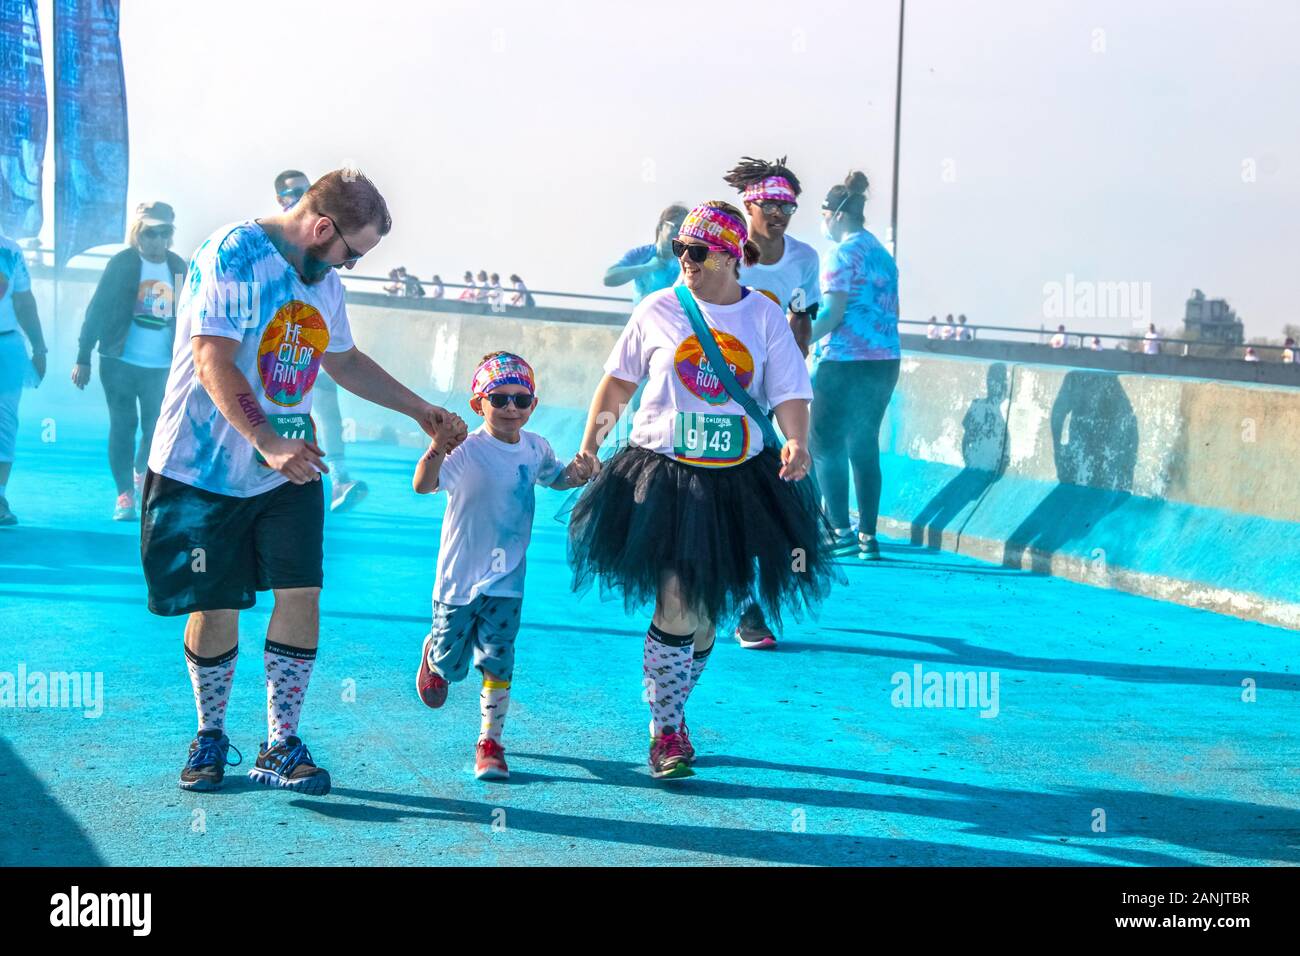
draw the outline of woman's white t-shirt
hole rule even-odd
[[[707,360],[672,287],[649,294],[638,304],[605,364],[605,373],[629,383],[646,383],[629,438],[630,443],[693,464],[716,467],[737,464],[759,453],[763,447],[762,431],[728,395]],[[738,302],[726,306],[695,300],[739,384],[766,410],[792,399],[812,400],[810,376],[782,309],[766,296],[749,290]],[[681,453],[684,448],[699,450],[686,435],[698,425],[727,440],[726,447],[716,444],[699,454]],[[731,428],[722,427],[715,419],[734,415]]]
[[[157,263],[142,259],[140,277],[132,321],[120,358],[124,362],[140,367],[156,369],[169,368],[172,362],[175,340],[175,311],[173,299],[173,280],[167,260]]]

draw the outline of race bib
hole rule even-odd
[[[678,412],[674,421],[674,456],[680,461],[689,464],[720,467],[737,464],[745,461],[748,442],[748,416],[724,414]]]
[[[305,440],[314,444],[316,440],[316,432],[314,422],[310,416],[305,414],[279,414],[268,416],[268,420],[278,435],[284,438]],[[268,464],[260,453],[255,451],[256,460],[263,465]]]

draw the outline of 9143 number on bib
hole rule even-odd
[[[748,443],[748,417],[741,415],[678,412],[674,422],[674,456],[683,463],[717,467],[737,464],[745,460]]]

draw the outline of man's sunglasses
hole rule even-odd
[[[495,409],[503,409],[513,402],[516,408],[523,410],[531,408],[535,401],[535,396],[528,393],[516,393],[510,394],[492,393],[483,396]]]
[[[697,264],[701,264],[705,261],[712,250],[707,245],[699,244],[688,244],[674,238],[671,243],[672,250],[674,257],[680,259],[685,253],[691,261]]]
[[[331,222],[335,230],[337,236],[343,244],[348,255],[346,259],[330,267],[338,269],[356,262],[362,257],[363,253],[357,253],[350,245],[347,241],[337,223],[329,216],[325,214],[324,218]]]
[[[788,217],[793,215],[798,208],[798,204],[793,202],[781,202],[768,200],[757,203],[760,209],[767,215],[778,213]]]
[[[174,227],[170,226],[156,226],[143,229],[140,234],[143,238],[171,239],[174,234]]]
[[[305,194],[306,189],[302,187],[289,187],[278,192],[277,196],[282,199],[286,199],[291,198],[296,200],[301,198]]]

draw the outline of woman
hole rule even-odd
[[[814,342],[830,335],[822,344],[814,371],[811,446],[837,548],[855,543],[848,508],[848,474],[852,466],[859,516],[856,540],[861,559],[879,560],[880,552],[876,537],[881,485],[878,433],[899,375],[901,353],[898,329],[898,272],[892,256],[864,226],[864,209],[868,180],[862,172],[851,172],[844,183],[831,188],[822,206],[823,232],[834,244],[822,259],[822,305],[811,332]]]
[[[15,456],[19,407],[24,384],[38,385],[46,373],[47,352],[27,264],[21,247],[0,230],[0,527],[16,525],[19,521],[8,506],[7,486]],[[30,359],[24,337],[32,345]]]
[[[755,600],[778,623],[783,605],[797,613],[801,604],[816,604],[826,594],[833,571],[823,535],[827,532],[807,476],[811,461],[806,446],[811,388],[803,358],[781,308],[765,296],[739,285],[739,266],[758,260],[741,212],[725,202],[708,202],[690,211],[671,246],[682,271],[684,285],[651,293],[636,307],[604,367],[606,372],[593,397],[581,450],[594,456],[642,381],[645,387],[627,446],[611,457],[572,510],[568,549],[577,591],[599,578],[603,588],[620,590],[629,609],[654,601],[655,610],[643,648],[643,668],[651,711],[650,767],[655,778],[689,777],[694,756],[684,718],[685,703],[713,648],[715,625]],[[765,436],[769,408],[788,439],[779,449]],[[707,348],[695,332],[688,308],[709,331]],[[705,350],[721,352],[720,364],[709,361]]]
[[[510,301],[510,305],[516,307],[526,307],[531,308],[535,306],[535,301],[532,295],[521,278],[518,274],[511,274],[510,279],[515,291]]]
[[[170,250],[174,234],[174,211],[166,202],[151,202],[138,205],[127,236],[128,246],[109,260],[88,306],[80,334],[78,356],[70,378],[80,390],[91,381],[90,351],[98,344],[101,377],[110,416],[108,459],[117,493],[113,521],[136,521],[135,499],[144,480],[152,438],[166,386],[176,334],[174,306],[187,263]]]
[[[460,301],[466,301],[473,302],[477,300],[477,288],[474,281],[474,277],[472,272],[467,270],[463,276],[464,289],[458,297]]]
[[[430,294],[430,299],[442,299],[445,295],[445,289],[444,284],[439,275],[435,274],[432,278],[432,288]]]

